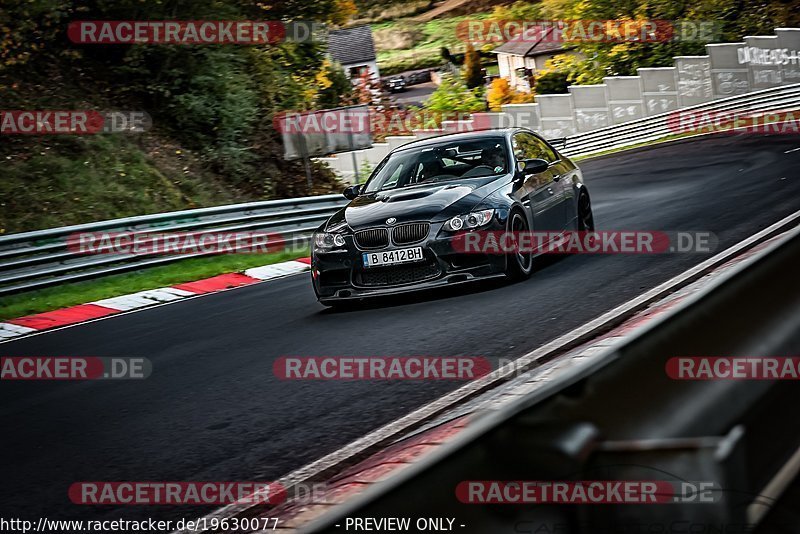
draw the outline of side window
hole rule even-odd
[[[549,162],[555,161],[558,159],[551,148],[539,138],[531,134],[523,132],[515,134],[512,144],[516,159],[543,159]]]
[[[540,140],[537,140],[542,144],[544,152],[546,156],[542,158],[551,163],[556,161],[560,159],[556,154],[554,150],[548,145]]]
[[[392,188],[397,186],[398,179],[402,173],[404,167],[403,163],[400,163],[392,174],[388,179],[383,185],[383,188]]]

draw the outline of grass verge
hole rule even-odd
[[[35,290],[3,297],[0,309],[0,321],[48,311],[145,290],[159,288],[176,284],[193,281],[225,273],[238,272],[246,269],[285,261],[308,255],[308,252],[293,252],[227,255],[202,258],[192,258],[165,265],[148,268],[132,272],[113,275],[93,280],[89,280]]]

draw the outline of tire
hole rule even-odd
[[[505,274],[508,279],[516,281],[527,279],[531,276],[533,269],[533,254],[531,250],[530,252],[517,252],[506,255],[506,269]],[[515,232],[528,232],[530,229],[526,218],[520,211],[516,210],[511,212],[507,225],[508,231]]]
[[[591,203],[588,193],[581,191],[578,200],[578,230],[581,231],[593,232],[595,228]]]

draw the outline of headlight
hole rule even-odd
[[[340,248],[345,246],[345,240],[343,235],[324,232],[314,234],[314,245],[315,249],[323,250],[327,250],[335,248]]]
[[[450,231],[457,231],[463,229],[471,229],[478,228],[487,224],[490,222],[494,214],[494,209],[487,209],[469,213],[465,215],[461,215],[454,217],[445,223],[444,229]]]

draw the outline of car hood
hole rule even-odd
[[[397,223],[416,221],[429,221],[434,222],[448,219],[453,216],[468,212],[489,194],[494,188],[490,185],[499,178],[494,176],[457,183],[449,183],[426,186],[418,186],[367,194],[357,198],[329,219],[328,227],[340,226],[343,221],[351,228],[356,230],[374,226],[386,225],[387,218],[395,218]]]

